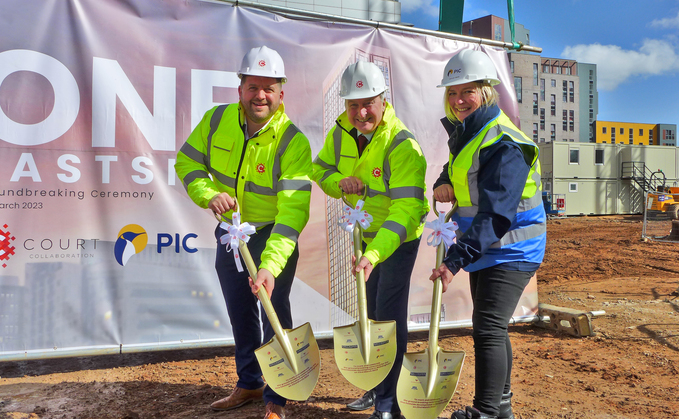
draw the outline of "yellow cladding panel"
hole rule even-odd
[[[657,143],[657,124],[606,121],[595,121],[594,124],[595,129],[594,134],[596,143],[619,144],[652,145]]]

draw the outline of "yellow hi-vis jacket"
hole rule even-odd
[[[382,120],[375,131],[371,140],[359,158],[356,140],[357,130],[352,127],[345,112],[338,117],[336,124],[328,133],[323,147],[314,161],[313,180],[322,188],[325,193],[334,198],[341,198],[341,191],[338,185],[339,181],[349,176],[359,177],[369,190],[363,207],[373,218],[371,225],[363,234],[364,240],[367,245],[364,255],[374,266],[388,258],[401,244],[415,239],[421,236],[424,226],[424,220],[429,210],[429,204],[425,197],[425,175],[427,166],[425,158],[418,143],[402,122],[396,117],[393,107],[387,103]],[[348,200],[354,205],[360,197],[356,195],[347,195]]]
[[[312,165],[310,144],[308,140],[286,115],[282,103],[267,125],[257,134],[246,142],[244,134],[245,124],[245,115],[239,103],[218,106],[208,111],[177,154],[175,169],[190,197],[199,206],[206,209],[209,202],[217,193],[225,192],[238,199],[241,220],[259,228],[274,223],[271,235],[261,256],[260,269],[265,268],[277,277],[285,266],[296,245],[298,237],[309,219]],[[231,211],[222,215],[227,220],[231,220]]]

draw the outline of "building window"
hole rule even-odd
[[[495,24],[494,27],[494,39],[498,41],[502,41],[502,29],[501,25],[497,24]]]
[[[579,149],[577,148],[570,148],[569,153],[569,164],[579,164]]]
[[[604,163],[604,149],[596,149],[595,152],[595,165],[603,165]]]
[[[561,74],[561,68],[560,66],[556,66],[556,70],[555,73],[557,74]]]
[[[537,63],[533,63],[533,84],[534,86],[538,86],[538,65]]]
[[[547,64],[543,64],[542,69],[543,73],[550,73],[550,66]]]
[[[574,102],[574,83],[573,81],[569,81],[569,100],[570,102]]]
[[[568,123],[568,112],[567,110],[563,110],[562,113],[562,129],[563,131],[567,131]]]
[[[538,115],[538,93],[533,93],[533,115]]]
[[[545,143],[545,138],[540,138],[540,143]]]
[[[570,110],[569,113],[569,130],[572,132],[574,132],[574,110]]]
[[[607,133],[607,127],[602,127],[602,133],[605,134]]]
[[[552,142],[556,140],[556,125],[554,124],[550,124],[550,132],[551,136],[550,139]]]
[[[556,96],[554,95],[550,95],[551,109],[551,116],[556,116]]]
[[[633,130],[631,127],[629,130],[629,144],[633,144]]]
[[[544,131],[545,129],[545,108],[540,108],[540,130]]]
[[[510,69],[511,73],[514,73],[514,61],[510,61]]]
[[[556,87],[556,81],[555,79],[551,79],[551,87]]]
[[[533,125],[533,141],[536,142],[538,141],[538,125],[539,124],[535,123]]]
[[[624,134],[624,128],[621,127],[620,129],[620,133],[621,135]]]
[[[562,100],[564,103],[567,102],[568,92],[567,82],[565,79],[563,82],[562,96]]]
[[[653,130],[650,130],[649,128],[649,145],[652,145],[653,143]]]
[[[522,78],[520,77],[514,77],[514,82],[517,98],[518,103],[522,103]]]
[[[639,129],[639,136],[642,137],[643,137],[643,129]]]
[[[545,79],[540,79],[540,99],[541,101],[545,101]]]
[[[578,184],[574,182],[570,182],[572,183],[569,183],[569,192],[573,192],[574,193],[578,192]]]
[[[611,143],[614,144],[615,142],[616,131],[615,127],[611,127]]]

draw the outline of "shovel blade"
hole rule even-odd
[[[451,399],[457,386],[461,369],[462,369],[465,356],[464,352],[440,350],[437,359],[437,363],[432,370],[429,359],[429,347],[423,351],[405,354],[397,386],[397,400],[403,416],[408,418],[429,419],[434,419],[443,411]],[[428,395],[429,380],[435,380]],[[430,377],[430,371],[434,372]]]
[[[255,351],[262,373],[269,387],[281,396],[291,400],[303,401],[308,399],[318,382],[320,371],[320,351],[309,322],[291,330],[285,330],[285,335],[281,339],[287,339],[293,349],[295,360],[287,359],[279,336],[275,336],[267,343],[263,345]],[[297,365],[298,372],[296,374],[293,365]]]
[[[368,320],[369,337],[368,359],[364,359],[363,352],[364,344],[361,332],[360,322],[356,322],[351,325],[334,328],[334,353],[337,366],[342,375],[353,385],[366,391],[370,390],[382,382],[392,368],[396,355],[397,348],[396,335],[396,325],[394,321],[378,321]]]

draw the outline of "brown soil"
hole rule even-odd
[[[586,311],[605,310],[606,314],[592,320],[596,336],[580,338],[530,325],[510,326],[515,358],[513,373],[514,408],[517,418],[674,418],[679,410],[679,302],[675,294],[679,283],[679,243],[641,242],[642,221],[640,216],[571,218],[549,221],[547,257],[538,274],[540,302]],[[186,351],[0,363],[0,418],[217,418],[254,419],[263,417],[263,404],[255,403],[232,412],[213,412],[208,408],[211,402],[228,394],[236,379],[232,347]],[[369,412],[348,412],[343,406],[363,392],[342,379],[334,362],[331,341],[319,341],[322,352],[321,380],[307,402],[290,402],[286,410],[288,418],[368,418]],[[457,392],[441,417],[449,417],[452,409],[471,403],[474,371],[473,345],[469,329],[441,331],[440,346],[445,349],[466,351],[468,355]],[[409,350],[421,349],[427,345],[427,332],[410,334]]]

